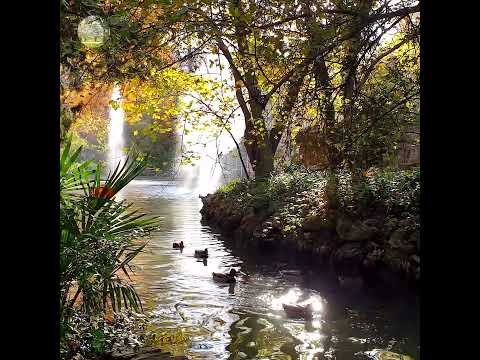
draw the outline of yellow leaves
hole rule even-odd
[[[133,131],[133,135],[136,136],[138,136],[138,132],[139,134],[138,130],[134,130],[136,131]]]
[[[294,140],[300,131],[301,129],[301,127],[300,126],[294,126],[291,131],[291,135]]]

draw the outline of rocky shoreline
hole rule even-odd
[[[168,352],[163,352],[161,349],[149,347],[148,347],[133,351],[117,352],[105,355],[103,360],[188,360],[188,357],[184,356],[175,356]]]
[[[238,206],[233,200],[223,194],[216,193],[201,197],[203,204],[201,211],[203,222],[216,227],[236,240],[249,245],[278,249],[293,250],[300,254],[307,255],[312,258],[315,265],[325,267],[337,274],[340,279],[374,279],[386,271],[415,284],[420,280],[420,230],[412,225],[412,220],[408,217],[401,219],[387,218],[382,207],[374,208],[369,213],[355,218],[344,213],[332,212],[326,215],[305,215],[310,205],[307,197],[301,197],[291,201],[290,211],[300,214],[301,224],[292,231],[285,231],[287,224],[283,221],[279,207],[271,206],[260,208]]]

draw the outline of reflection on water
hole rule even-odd
[[[315,274],[305,281],[283,277],[276,267],[277,261],[286,261],[295,270],[294,259],[288,258],[281,260],[274,254],[257,254],[248,249],[235,247],[230,239],[224,239],[214,230],[200,223],[201,202],[198,196],[171,183],[152,180],[135,180],[119,194],[117,198],[130,200],[146,212],[160,216],[161,230],[151,236],[146,250],[135,260],[137,288],[148,311],[154,313],[155,325],[164,331],[174,333],[182,330],[188,340],[162,345],[162,349],[170,351],[177,355],[184,354],[194,359],[367,359],[366,351],[381,348],[409,355],[419,360],[419,344],[418,305],[416,299],[406,295],[368,296],[364,294],[353,295],[342,291],[321,273]],[[312,304],[314,315],[311,321],[286,319],[282,308],[283,304]],[[212,272],[227,272],[231,267],[243,272],[236,284],[219,284],[212,281]],[[206,249],[210,252],[207,261],[194,258],[194,249]],[[172,243],[182,241],[186,244],[183,251],[172,249]]]

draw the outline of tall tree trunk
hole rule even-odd
[[[246,126],[244,135],[245,147],[256,177],[266,177],[273,171],[274,165],[274,153],[272,150],[269,138],[266,132],[264,114],[265,106],[255,101],[251,101],[251,115],[249,119],[246,119]]]
[[[250,54],[246,30],[247,26],[242,19],[243,12],[243,5],[241,0],[231,0],[231,13],[235,22],[235,31],[236,41],[240,58],[240,64],[244,72],[242,77],[238,68],[233,69],[234,77],[236,82],[240,81],[246,87],[249,97],[249,109],[243,95],[241,88],[235,92],[245,118],[245,130],[244,137],[245,147],[256,177],[266,177],[272,173],[274,166],[274,152],[272,149],[266,129],[266,125],[264,115],[264,111],[266,107],[267,99],[263,96],[258,83],[258,79],[253,66],[250,62],[249,55]],[[229,64],[234,67],[232,59]]]

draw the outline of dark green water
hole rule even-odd
[[[359,293],[352,293],[341,288],[325,274],[317,272],[307,278],[284,278],[275,268],[279,262],[287,263],[288,270],[302,267],[291,254],[260,254],[250,248],[238,248],[231,239],[223,239],[218,232],[200,223],[201,202],[197,195],[175,186],[152,180],[136,180],[118,195],[132,201],[143,210],[161,217],[161,230],[151,237],[146,251],[136,259],[137,277],[137,288],[148,310],[154,314],[155,326],[169,334],[178,334],[180,328],[188,340],[162,344],[162,349],[186,355],[193,359],[369,359],[365,352],[374,349],[385,349],[420,359],[419,320],[419,299],[410,292],[393,288],[382,291],[366,290]],[[286,319],[282,307],[282,303],[314,303],[314,321],[293,320]],[[250,276],[242,278],[233,286],[214,283],[210,274],[214,271],[228,271],[232,266]],[[206,263],[199,262],[193,257],[194,249],[209,249],[210,257]],[[182,253],[172,249],[172,242],[183,241],[186,247]]]

